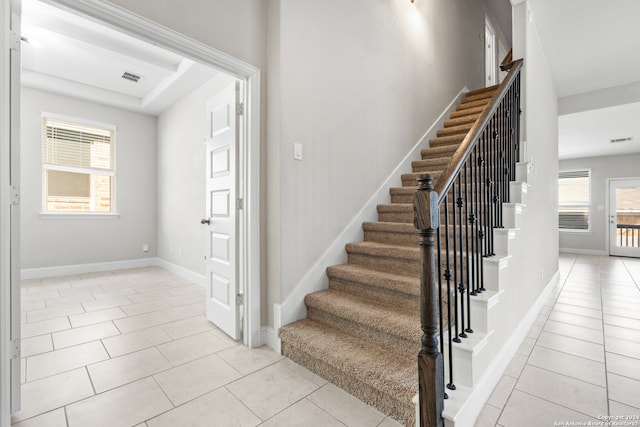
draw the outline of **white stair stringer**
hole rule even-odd
[[[471,325],[474,332],[482,332],[487,333],[495,329],[497,318],[491,312],[500,301],[503,291],[497,291],[487,290],[479,294],[470,298],[471,304]]]
[[[498,255],[511,255],[513,250],[513,244],[517,236],[519,229],[507,228],[497,228],[493,230],[494,244],[494,252]]]

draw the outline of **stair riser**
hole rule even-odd
[[[374,242],[395,245],[411,246],[416,247],[419,243],[419,236],[416,229],[414,232],[408,233],[403,233],[391,231],[364,231],[364,240]]]
[[[460,111],[472,108],[479,107],[485,107],[488,102],[487,98],[482,100],[478,100],[459,104],[456,108],[456,111]]]
[[[472,125],[476,121],[479,116],[479,114],[470,114],[468,115],[459,117],[448,120],[444,122],[445,129],[447,127],[451,127],[463,125]]]
[[[398,302],[398,304],[403,306],[410,310],[419,310],[419,300],[418,295],[412,295],[372,286],[368,284],[334,278],[329,278],[329,288],[333,289],[354,295],[366,296],[370,300],[382,303],[387,302],[392,299]]]
[[[420,350],[419,319],[419,310],[416,310],[416,339],[411,341],[398,336],[387,333],[360,323],[338,317],[330,313],[311,307],[307,307],[307,314],[308,318],[318,322],[342,331],[348,331],[349,334],[356,336],[366,341],[371,344],[381,347],[389,351],[397,352],[405,357],[415,357]]]
[[[397,203],[408,204],[413,203],[413,195],[415,192],[407,194],[401,193],[391,193],[391,203]]]
[[[464,125],[460,126],[452,126],[448,128],[445,127],[444,129],[437,131],[437,134],[436,134],[438,138],[443,137],[458,135],[466,135],[471,127],[471,125]]]
[[[424,160],[420,161],[416,161],[412,162],[412,171],[415,173],[420,173],[433,170],[443,170],[450,162],[450,158],[444,156],[444,158]]]
[[[475,106],[477,107],[470,108],[466,108],[459,110],[453,111],[450,115],[450,119],[456,119],[470,116],[475,115],[479,116],[482,112],[483,110],[483,106]]]
[[[378,220],[382,222],[408,223],[414,223],[414,216],[413,212],[402,213],[400,212],[378,212]]]
[[[418,257],[411,259],[395,258],[371,255],[359,253],[348,253],[348,262],[364,266],[372,269],[378,271],[407,275],[416,275],[420,273],[420,266]]]
[[[401,422],[406,426],[415,426],[415,408],[411,402],[412,396],[395,396],[387,392],[375,388],[353,376],[350,376],[337,367],[330,365],[299,349],[287,344],[282,339],[282,354],[297,363],[305,367],[325,379],[347,391],[361,400],[369,404],[390,415]]]

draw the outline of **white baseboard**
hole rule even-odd
[[[268,326],[264,326],[261,328],[262,338],[262,343],[266,345],[278,353],[281,353],[280,345],[280,341],[277,332],[275,328]]]
[[[60,266],[26,269],[21,270],[21,280],[36,279],[50,277],[57,277],[71,275],[84,274],[103,271],[129,269],[134,268],[139,268],[158,265],[155,257],[141,259],[83,264]]]
[[[578,248],[559,248],[559,252],[561,253],[578,254],[588,255],[601,256],[608,256],[609,254],[603,250],[582,249]]]
[[[527,313],[515,329],[513,333],[495,356],[476,386],[466,395],[466,399],[446,399],[443,415],[448,425],[461,426],[469,426],[474,425],[475,421],[495,388],[518,349],[528,334],[553,289],[557,284],[560,277],[558,270],[551,279]]]
[[[187,280],[194,283],[199,285],[204,288],[206,288],[206,276],[185,268],[177,265],[166,260],[160,258],[156,258],[157,262],[156,265]]]
[[[421,158],[420,151],[428,146],[430,138],[435,140],[437,131],[442,128],[449,115],[455,108],[468,89],[464,87],[457,95],[407,155],[381,185],[368,201],[317,261],[307,272],[303,278],[298,282],[291,293],[285,297],[281,304],[280,311],[281,318],[276,320],[277,324],[284,325],[306,317],[306,308],[304,304],[304,297],[308,294],[328,287],[326,272],[328,266],[340,264],[346,262],[346,254],[344,248],[346,244],[363,240],[362,223],[377,221],[377,205],[389,203],[389,188],[400,185],[401,175],[411,169],[411,162]]]

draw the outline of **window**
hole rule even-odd
[[[115,211],[114,194],[115,164],[115,126],[87,125],[78,121],[47,117],[43,117],[42,130],[43,186],[43,209],[45,213],[111,213]]]
[[[559,226],[560,230],[570,230],[587,231],[590,227],[590,170],[577,170],[573,171],[559,172]]]

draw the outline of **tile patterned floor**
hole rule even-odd
[[[561,279],[518,352],[511,362],[476,422],[476,427],[535,427],[569,425],[613,425],[640,426],[640,259],[562,254],[560,258],[560,271]],[[617,424],[600,423],[605,416],[629,416],[617,420]]]
[[[15,427],[87,427],[278,426],[360,426],[398,427],[398,423],[298,365],[265,347],[251,350],[230,339],[205,319],[204,293],[201,288],[159,268],[144,268],[48,279],[24,281],[22,285],[22,388],[23,410],[12,419]],[[626,360],[617,360],[620,369],[624,368]],[[630,379],[621,375],[620,383]]]

